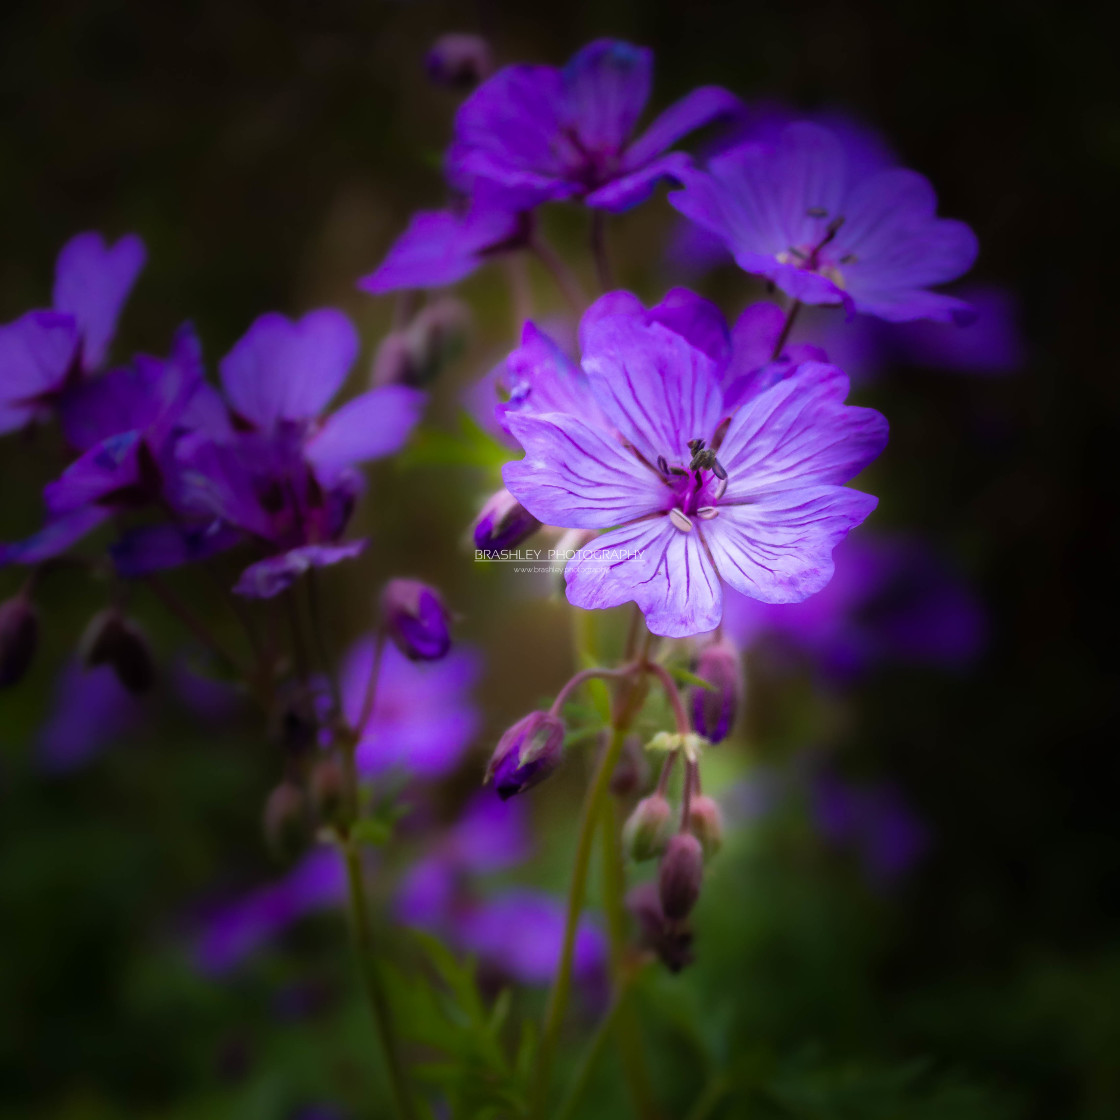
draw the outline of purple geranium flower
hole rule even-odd
[[[956,279],[970,268],[978,250],[975,236],[964,223],[937,218],[934,190],[921,174],[897,167],[871,172],[848,158],[843,143],[827,129],[804,121],[785,127],[776,143],[748,143],[712,158],[706,170],[685,170],[684,189],[670,194],[670,203],[689,218],[723,238],[741,268],[769,279],[794,299],[811,304],[839,304],[892,321],[920,319],[968,321],[972,310],[962,301],[927,288]]]
[[[471,651],[457,647],[440,661],[411,661],[390,643],[385,643],[379,660],[372,712],[359,730],[358,765],[364,775],[374,775],[397,769],[425,778],[442,777],[454,768],[477,731],[480,716],[468,693],[478,677],[478,659]],[[366,639],[354,645],[344,660],[341,672],[344,714],[356,725],[363,712],[374,666],[374,640]]]
[[[732,593],[725,598],[724,631],[742,647],[749,647],[768,637],[781,640],[812,660],[830,677],[846,680],[886,661],[904,661],[949,667],[966,664],[979,653],[986,635],[984,608],[973,591],[936,550],[919,538],[856,535],[837,549],[835,577],[825,590],[802,603],[774,606]]]
[[[562,70],[547,66],[519,65],[504,68],[480,86],[458,110],[447,169],[452,183],[479,201],[513,211],[529,209],[544,202],[580,198],[590,206],[618,212],[644,201],[662,179],[678,180],[691,163],[684,153],[667,151],[687,134],[738,107],[738,99],[722,88],[699,88],[661,114],[641,136],[631,138],[651,93],[652,52],[621,41],[601,39],[581,49]]]
[[[577,412],[524,410],[506,415],[508,427],[527,452],[523,460],[505,465],[503,476],[510,491],[542,522],[571,528],[614,529],[597,539],[598,555],[576,558],[566,568],[569,601],[578,606],[597,609],[637,601],[652,632],[676,638],[715,629],[722,615],[722,583],[764,602],[795,603],[826,586],[832,574],[831,551],[877,504],[873,497],[842,486],[883,449],[887,422],[875,411],[843,405],[849,385],[840,370],[814,360],[782,369],[779,378],[754,383],[734,408],[720,383],[728,364],[711,355],[721,344],[695,296],[672,328],[645,314],[595,314],[583,324],[583,377],[590,392]],[[556,366],[541,366],[539,383],[551,386]]]
[[[110,247],[97,232],[77,235],[61,251],[57,260],[52,311],[31,311],[14,322],[0,327],[0,433],[15,430],[29,423],[66,390],[102,366],[123,304],[145,261],[145,250],[140,238],[129,234]]]

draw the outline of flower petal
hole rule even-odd
[[[682,152],[674,152],[659,158],[636,170],[612,179],[603,186],[588,194],[584,201],[589,207],[607,210],[612,213],[621,213],[647,200],[662,181],[667,181],[676,186],[681,185],[683,176],[692,165],[691,157]]]
[[[89,232],[74,237],[61,250],[56,265],[53,305],[55,310],[74,316],[81,339],[83,367],[89,372],[100,367],[114,335],[119,314],[146,260],[146,249],[137,235],[126,235],[110,247],[99,233]]]
[[[691,458],[688,440],[711,438],[720,419],[722,401],[714,362],[680,335],[658,323],[645,324],[625,317],[600,320],[586,331],[583,363],[596,398],[608,421],[653,465],[661,455],[672,465],[686,465]]]
[[[583,371],[554,339],[536,326],[531,320],[523,326],[521,345],[510,354],[506,362],[504,381],[510,398],[497,406],[497,415],[504,428],[509,431],[508,422],[514,415],[539,416],[548,413],[563,413],[583,416],[594,423],[595,416],[588,413],[589,407],[594,409],[586,376]]]
[[[738,114],[743,108],[741,101],[727,90],[713,85],[696,89],[661,113],[625,152],[623,166],[628,170],[641,167],[671,147],[689,133],[712,122],[718,117]]]
[[[9,418],[0,422],[0,433],[21,428],[33,415],[38,400],[62,389],[72,364],[78,341],[76,324],[72,316],[46,311],[29,312],[12,323],[0,326],[0,403]]]
[[[668,492],[655,473],[643,466],[616,441],[571,415],[553,414],[535,417],[513,414],[509,418],[510,431],[526,451],[525,459],[504,464],[502,475],[507,488],[533,516],[544,523],[569,528],[606,528],[662,509]]]
[[[281,421],[306,422],[318,416],[342,385],[357,355],[358,336],[345,314],[325,308],[293,321],[276,312],[260,316],[220,363],[221,380],[231,408],[241,420],[259,429],[269,430]]]
[[[427,394],[415,389],[399,385],[390,385],[368,391],[345,404],[328,418],[321,429],[307,444],[306,455],[324,486],[329,486],[341,471],[354,465],[393,454],[404,445],[419,419],[427,400]]]
[[[810,486],[770,493],[749,504],[720,506],[718,517],[703,524],[702,531],[721,578],[736,590],[767,603],[795,603],[822,589],[833,575],[832,549],[874,510],[878,499],[854,489],[837,486]]]
[[[110,510],[97,506],[84,506],[50,521],[34,535],[22,541],[4,545],[0,543],[0,567],[12,564],[33,565],[62,554],[73,544],[91,532],[112,515]]]
[[[888,427],[885,418],[877,411],[843,404],[849,388],[847,376],[836,367],[817,362],[805,362],[788,377],[743,405],[733,418],[719,452],[720,461],[730,478],[719,508],[728,503],[753,502],[762,494],[824,483],[840,484],[854,476],[879,454],[887,443]]]
[[[602,39],[590,43],[573,56],[561,71],[566,125],[575,131],[584,150],[590,153],[618,153],[629,138],[649,98],[652,78],[653,52],[619,40]]]
[[[234,593],[242,596],[263,599],[272,598],[291,587],[300,577],[313,568],[327,567],[358,556],[366,548],[367,540],[357,540],[337,545],[309,545],[296,548],[253,564],[244,570],[233,589]]]
[[[719,624],[722,610],[722,593],[718,575],[698,532],[681,532],[664,516],[621,527],[598,537],[588,555],[570,560],[565,571],[568,599],[573,605],[588,609],[603,609],[634,601],[640,607],[652,634],[670,637],[683,637],[710,631]]]

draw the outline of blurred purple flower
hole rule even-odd
[[[421,778],[437,778],[451,772],[473,739],[479,724],[478,711],[469,693],[479,674],[478,657],[460,646],[438,661],[410,661],[391,643],[386,642],[381,654],[372,713],[361,727],[357,758],[362,775],[371,776],[397,769]],[[355,725],[361,716],[373,668],[374,639],[363,639],[353,646],[344,659],[341,672],[344,713]]]
[[[750,142],[718,154],[705,170],[689,169],[682,174],[685,189],[669,194],[671,204],[696,223],[723,238],[743,270],[763,276],[794,298],[808,304],[837,304],[895,322],[922,318],[959,322],[970,321],[973,311],[962,301],[927,289],[957,278],[970,268],[978,250],[975,236],[965,224],[937,217],[934,190],[921,174],[900,168],[872,169],[847,154],[844,142],[830,131],[807,121],[785,126],[776,142]]]
[[[49,773],[62,774],[78,769],[107,746],[131,733],[140,725],[147,709],[145,704],[121,685],[113,669],[107,665],[86,669],[75,660],[64,667],[57,680],[49,715],[38,733],[36,749],[37,762],[40,768]]]
[[[0,327],[0,433],[20,429],[103,364],[124,303],[144,263],[146,254],[142,240],[130,234],[109,246],[97,232],[79,234],[64,246],[57,259],[52,311],[31,311],[12,323]]]
[[[194,960],[199,970],[214,975],[228,973],[243,963],[246,958],[277,937],[297,920],[315,911],[341,905],[346,895],[346,874],[340,853],[332,846],[312,850],[293,870],[276,882],[256,889],[243,897],[213,909],[205,918],[194,945]]]
[[[724,629],[728,636],[746,649],[769,635],[785,641],[810,658],[828,675],[845,681],[885,661],[901,660],[952,667],[967,663],[981,652],[987,629],[984,607],[974,592],[935,549],[919,538],[860,535],[845,542],[836,552],[836,573],[826,589],[800,604],[769,605],[732,592],[725,600]]]
[[[544,202],[581,198],[590,206],[618,212],[644,201],[662,179],[678,180],[690,163],[687,154],[667,151],[690,132],[738,108],[739,100],[723,89],[708,86],[696,90],[661,114],[641,136],[631,138],[651,93],[653,52],[616,40],[598,40],[581,49],[562,70],[548,66],[518,65],[504,68],[481,85],[458,110],[447,166],[452,184],[478,201],[512,210],[527,210]]]
[[[625,292],[602,298],[582,325],[583,369],[550,352],[533,366],[515,410],[504,412],[507,425],[527,454],[502,470],[507,489],[541,522],[568,528],[611,529],[595,542],[608,561],[578,558],[565,568],[569,601],[584,608],[604,608],[636,600],[653,632],[678,638],[715,629],[722,615],[722,582],[765,602],[798,602],[827,585],[832,573],[831,549],[876,506],[875,498],[842,486],[886,445],[886,421],[876,412],[844,405],[848,379],[836,368],[812,361],[734,378],[734,400],[724,399],[732,345],[718,312],[703,300],[682,291],[649,312]]]

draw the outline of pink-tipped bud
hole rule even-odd
[[[316,763],[312,769],[309,780],[309,788],[311,801],[316,817],[325,824],[340,824],[346,816],[346,783],[342,764],[336,758],[324,758]]]
[[[0,688],[5,688],[16,684],[25,676],[31,664],[38,645],[39,631],[39,619],[36,607],[22,594],[0,604]]]
[[[649,768],[641,737],[629,734],[624,742],[622,751],[610,781],[610,790],[615,797],[625,797],[643,788],[648,778]]]
[[[622,838],[625,851],[634,861],[642,861],[654,858],[664,851],[668,842],[672,809],[665,796],[655,793],[638,802],[623,828]]]
[[[288,860],[295,858],[308,844],[311,834],[307,800],[300,787],[289,781],[284,781],[274,788],[266,801],[263,820],[265,838],[270,848],[279,859]]]
[[[740,656],[736,647],[727,640],[720,640],[703,647],[695,663],[694,673],[714,687],[710,689],[692,685],[690,698],[693,729],[713,744],[724,740],[734,725],[743,692],[743,670]]]
[[[559,765],[564,740],[564,726],[560,719],[547,712],[535,711],[518,721],[503,734],[488,765],[484,782],[493,783],[498,794],[504,800],[528,790],[550,776]]]
[[[88,668],[107,663],[111,666],[121,684],[133,694],[140,695],[151,691],[155,684],[156,676],[155,662],[147,638],[135,623],[125,617],[115,608],[108,608],[94,617],[87,627],[80,646],[82,661]]]
[[[492,51],[486,40],[477,35],[462,33],[448,33],[436,40],[425,59],[425,68],[429,78],[434,84],[462,91],[470,90],[489,76],[493,67]]]
[[[686,918],[695,905],[699,897],[703,876],[703,851],[699,840],[690,833],[675,833],[668,842],[660,864],[658,880],[659,897],[665,916],[673,922]]]
[[[490,497],[483,507],[474,525],[473,534],[476,550],[499,551],[515,548],[540,528],[541,523],[526,510],[508,490],[502,489]]]
[[[408,579],[394,579],[387,584],[382,594],[381,607],[386,633],[402,653],[411,660],[431,661],[444,658],[451,645],[450,628],[451,616],[438,591],[419,581]]]
[[[721,848],[723,840],[723,825],[722,814],[717,802],[705,795],[693,796],[690,804],[689,827],[691,832],[701,843],[705,857],[711,857]]]

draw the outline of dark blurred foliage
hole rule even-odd
[[[757,1114],[813,1117],[978,1116],[1100,1120],[1120,1113],[1120,893],[1116,889],[1115,639],[1117,376],[1112,351],[1120,180],[1120,121],[1112,36],[1090,6],[1022,3],[572,3],[557,5],[217,1],[197,3],[74,2],[7,4],[0,19],[0,320],[46,303],[56,249],[79,229],[141,233],[151,256],[125,317],[117,351],[163,352],[174,326],[191,317],[213,363],[261,311],[339,304],[360,323],[368,354],[390,321],[391,304],[357,294],[353,280],[371,269],[414,207],[443,201],[438,165],[456,98],[424,84],[422,52],[444,30],[480,30],[494,38],[498,59],[559,62],[590,37],[616,34],[657,48],[657,104],[707,81],[805,107],[840,105],[880,127],[905,160],[936,183],[945,213],[971,222],[983,244],[975,277],[1008,285],[1021,296],[1032,361],[1019,376],[983,379],[900,368],[862,394],[892,421],[892,444],[873,472],[881,525],[928,529],[960,558],[991,606],[993,641],[980,666],[960,677],[890,666],[856,694],[831,745],[843,770],[894,779],[930,826],[934,847],[917,872],[884,899],[790,825],[735,845],[701,907],[696,971],[647,985],[663,1096],[680,1116],[704,1084],[703,1062],[735,1054],[769,1086]],[[363,1011],[351,997],[340,919],[326,914],[293,932],[293,952],[222,984],[194,978],[175,940],[200,897],[274,874],[259,835],[259,809],[280,765],[253,723],[216,736],[172,715],[66,778],[39,774],[29,748],[59,662],[103,599],[61,575],[43,589],[44,648],[24,688],[0,695],[0,1114],[14,1118],[285,1117],[323,1097],[359,1107],[372,1072]],[[562,611],[518,596],[492,571],[473,571],[457,545],[488,478],[382,464],[366,509],[378,549],[362,573],[413,574],[439,582],[488,656],[485,742],[561,680],[567,661]],[[443,387],[434,423],[450,424],[458,389],[498,357],[511,329],[500,268],[464,286],[482,322],[474,345]],[[622,279],[648,299],[673,280],[658,263],[673,217],[658,199],[612,226]],[[22,536],[37,523],[37,480],[50,477],[49,447],[13,436],[0,445],[0,537]],[[333,621],[352,635],[376,585],[349,572],[334,579]],[[566,835],[578,781],[539,793],[541,823]],[[749,286],[729,270],[713,277],[707,292],[736,309]],[[583,251],[579,215],[552,216],[573,260]],[[173,629],[139,593],[137,607],[168,654]],[[763,754],[784,750],[763,712],[753,737]],[[595,1084],[602,1109],[621,1105],[605,1068]],[[917,1087],[902,1112],[893,1103],[901,1068]],[[564,867],[550,854],[540,878],[560,887]],[[688,1041],[691,1004],[710,1037]],[[18,587],[17,573],[0,572],[3,597]]]

